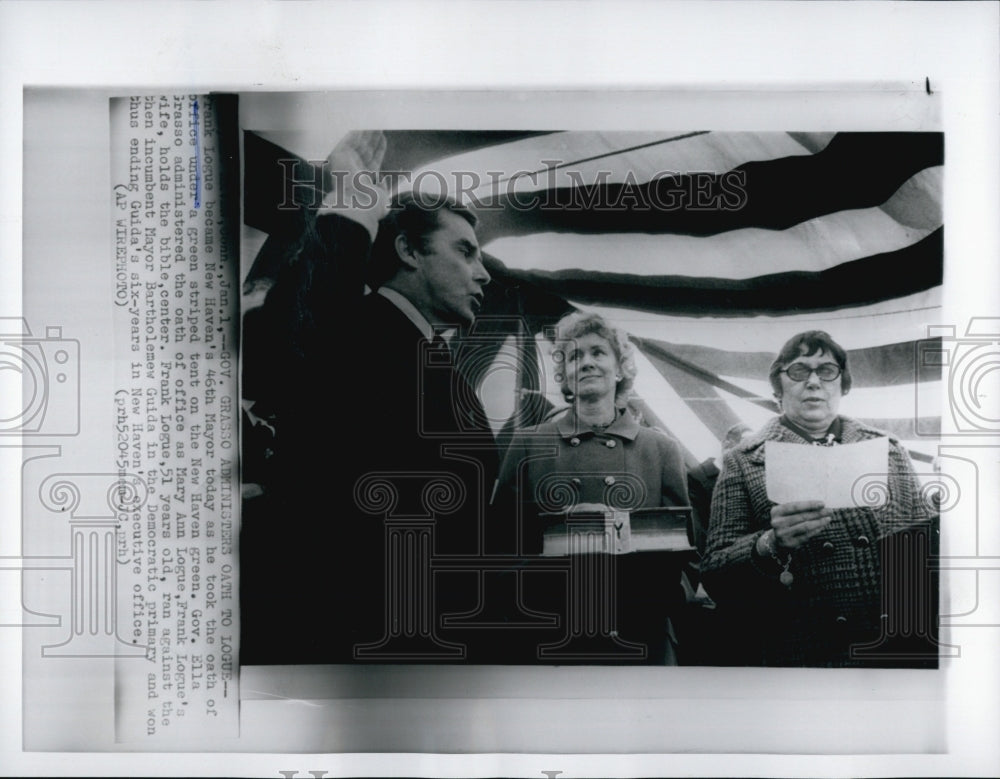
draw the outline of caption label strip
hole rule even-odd
[[[236,331],[238,321],[237,254],[221,218],[224,194],[219,183],[219,135],[212,97],[189,95],[121,98],[111,103],[112,220],[114,254],[116,463],[120,475],[135,474],[145,483],[149,496],[139,509],[121,514],[118,539],[120,638],[145,649],[145,659],[116,661],[116,734],[118,741],[183,742],[238,736],[238,604],[234,542],[238,535],[239,490]]]

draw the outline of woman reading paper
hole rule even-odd
[[[726,455],[713,498],[706,553],[701,565],[704,584],[713,599],[743,614],[757,635],[746,640],[759,640],[765,665],[838,666],[865,665],[874,662],[871,650],[884,637],[887,615],[883,606],[883,542],[899,530],[932,519],[921,495],[910,459],[896,439],[888,437],[888,460],[880,475],[886,483],[887,501],[878,508],[863,506],[832,510],[816,499],[777,504],[768,497],[765,452],[767,441],[824,446],[849,445],[887,435],[838,412],[841,400],[851,388],[852,379],[845,350],[823,331],[798,333],[785,344],[770,368],[769,379],[782,413]]]

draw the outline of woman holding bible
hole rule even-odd
[[[495,503],[521,518],[524,551],[530,554],[542,551],[544,514],[565,516],[568,512],[630,511],[667,506],[688,507],[686,474],[679,445],[662,432],[641,425],[626,407],[636,373],[633,348],[624,336],[599,315],[574,313],[559,321],[553,356],[557,366],[556,378],[571,407],[561,415],[515,435],[502,465]],[[677,657],[668,614],[684,600],[680,582],[681,559],[669,563],[677,554],[621,554],[615,557],[615,593],[592,625],[594,635],[603,632],[623,647],[620,653],[612,646],[605,658],[596,653],[591,662],[644,662],[652,664],[677,664]],[[551,583],[566,574],[548,577],[550,586],[540,584],[545,575],[538,573],[535,586],[528,588],[526,605],[543,612],[560,611],[564,626],[572,608],[587,608],[589,594],[574,591],[574,578],[569,581],[569,601],[560,602],[567,589]],[[598,554],[589,561],[593,571],[609,562]]]
[[[759,646],[763,665],[822,666],[886,665],[889,655],[882,650],[891,631],[884,595],[916,602],[916,588],[924,576],[896,582],[887,553],[894,535],[921,522],[926,529],[932,516],[923,499],[908,455],[895,438],[888,436],[888,460],[879,478],[887,484],[888,500],[879,508],[863,506],[832,510],[815,500],[777,504],[767,497],[765,443],[770,441],[819,446],[846,445],[888,435],[839,413],[841,399],[851,388],[852,379],[845,350],[823,331],[811,331],[798,334],[786,343],[771,366],[769,377],[781,414],[748,439],[725,454],[722,470],[714,491],[706,552],[701,564],[704,586],[715,601],[742,616],[745,638]],[[903,592],[884,593],[886,582]]]

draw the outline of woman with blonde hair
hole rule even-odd
[[[571,406],[563,414],[516,434],[502,464],[497,495],[520,512],[525,552],[541,551],[543,522],[538,515],[585,510],[631,511],[643,508],[688,505],[686,474],[679,445],[664,433],[641,425],[627,408],[636,373],[633,348],[622,334],[596,313],[573,313],[559,321],[553,356],[561,389]],[[681,599],[680,566],[664,565],[662,555],[620,555],[617,567],[616,635],[624,641],[647,647],[644,661],[657,664],[677,664],[668,616]]]

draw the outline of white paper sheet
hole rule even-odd
[[[888,498],[888,438],[881,437],[864,442],[834,446],[806,446],[799,444],[771,441],[765,442],[766,484],[768,497],[779,504],[798,501],[820,500],[830,509],[863,507],[876,508],[885,505]]]

